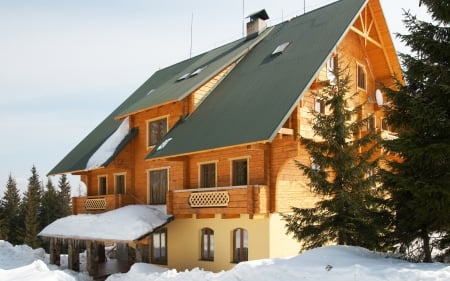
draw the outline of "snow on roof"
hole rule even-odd
[[[68,216],[57,220],[44,228],[39,234],[39,236],[48,237],[67,238],[85,240],[125,241],[134,241],[152,232],[159,227],[167,223],[173,217],[166,214],[166,205],[131,205],[99,214],[84,214]]]
[[[94,169],[101,166],[112,156],[119,145],[129,132],[129,116],[123,120],[121,124],[117,129],[92,155],[89,159],[86,165],[86,170]]]

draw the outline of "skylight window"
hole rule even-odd
[[[186,73],[182,75],[182,76],[177,79],[177,81],[181,81],[187,79],[189,76],[190,78],[191,73]]]
[[[203,67],[201,67],[197,69],[193,72],[190,74],[190,77],[197,75],[204,69],[207,67],[205,66]]]
[[[147,96],[154,92],[155,90],[156,89],[152,89],[145,95]]]
[[[277,55],[283,53],[290,44],[291,42],[288,41],[288,42],[283,43],[277,46],[273,52],[272,51],[272,55]]]

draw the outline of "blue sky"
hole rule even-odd
[[[116,107],[158,69],[188,58],[191,50],[191,22],[192,18],[192,55],[198,54],[236,39],[242,36],[243,17],[265,7],[270,17],[269,26],[303,13],[304,8],[302,0],[236,0],[218,1],[196,0],[167,0],[163,1],[149,0],[25,0],[21,1],[0,1],[0,130],[1,134],[0,157],[0,197],[10,172],[22,188],[26,185],[31,168],[34,164],[42,178],[72,149]],[[391,33],[405,33],[402,22],[402,8],[419,15],[425,15],[424,9],[418,7],[419,0],[381,1]],[[306,12],[334,1],[325,0],[305,0]],[[395,40],[397,50],[403,52],[408,50]],[[72,177],[73,189],[79,188],[76,179]]]

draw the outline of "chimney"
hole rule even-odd
[[[269,17],[265,9],[259,11],[248,16],[247,18],[251,19],[250,20],[247,24],[247,37],[253,37],[258,35],[266,29],[267,25],[266,20],[270,18]]]

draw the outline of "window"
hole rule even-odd
[[[202,229],[201,240],[201,259],[204,260],[213,261],[214,259],[214,232],[212,229],[208,228],[204,228]]]
[[[152,255],[151,259],[152,263],[157,264],[166,265],[167,263],[167,230],[168,229],[164,228],[163,229],[156,231],[152,234],[152,247],[151,251]]]
[[[382,130],[388,130],[388,125],[386,117],[385,119],[384,117],[381,121]]]
[[[214,163],[209,163],[207,164],[201,164],[200,167],[200,187],[202,188],[215,187],[216,185],[216,164]]]
[[[333,55],[327,62],[327,78],[330,82],[330,85],[336,85],[337,80],[336,75],[338,60],[338,59],[337,55]]]
[[[319,99],[315,99],[315,109],[314,107],[315,112],[323,114],[325,113],[325,102]]]
[[[366,90],[366,73],[364,67],[364,66],[358,64],[357,67],[357,87],[361,89]]]
[[[155,170],[149,171],[149,203],[152,204],[165,204],[166,202],[166,194],[168,187],[168,170],[166,169],[162,169],[160,170]]]
[[[248,261],[248,231],[242,228],[238,228],[233,231],[233,261],[234,263],[238,263],[244,261]]]
[[[375,120],[375,116],[369,116],[368,119],[368,130],[372,132],[375,132],[376,127]]]
[[[125,194],[125,175],[123,174],[119,174],[115,175],[115,194]]]
[[[285,42],[277,46],[273,52],[272,51],[272,55],[277,55],[283,53],[290,44],[290,42]]]
[[[161,119],[160,119],[148,122],[148,146],[153,146],[159,143],[164,135],[167,133],[167,118],[163,118]]]
[[[232,163],[232,185],[234,186],[247,185],[248,183],[248,163],[247,159],[241,159],[239,160],[233,160]]]
[[[106,195],[107,193],[107,177],[105,176],[99,176],[98,178],[98,182],[99,192],[98,190],[99,195]]]
[[[321,166],[316,160],[312,159],[311,160],[311,169],[316,171],[320,171],[321,170]]]

